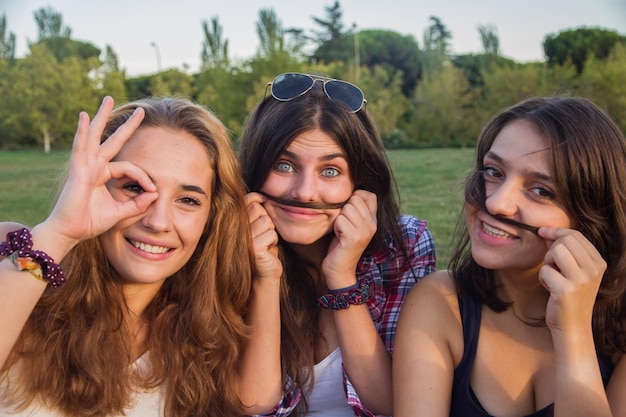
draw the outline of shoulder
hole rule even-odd
[[[442,270],[430,274],[416,283],[410,291],[405,300],[403,305],[401,314],[411,317],[409,320],[421,321],[449,328],[453,328],[461,324],[457,294],[453,278],[448,271]]]
[[[432,273],[425,277],[414,285],[406,299],[405,304],[419,303],[420,305],[427,304],[437,306],[446,309],[457,306],[456,311],[458,311],[458,302],[456,289],[454,280],[449,271],[445,270],[441,270]]]
[[[457,363],[463,351],[463,333],[456,288],[454,280],[449,271],[442,270],[430,274],[416,283],[410,291],[405,300],[400,313],[399,325],[406,332],[416,332],[429,340],[435,345],[446,348]]]

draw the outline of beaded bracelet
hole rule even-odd
[[[329,290],[328,294],[321,296],[318,300],[319,305],[325,308],[330,308],[336,310],[346,309],[351,305],[360,305],[365,303],[370,300],[373,296],[370,285],[364,280],[361,281],[351,286],[335,290]]]
[[[37,278],[49,283],[56,288],[57,288],[67,281],[61,269],[48,254],[42,251],[32,250],[32,237],[27,227],[22,229],[8,233],[6,242],[0,243],[0,255],[8,257],[20,272],[23,270],[27,271]]]

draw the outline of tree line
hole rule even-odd
[[[0,18],[0,149],[42,148],[46,150],[70,148],[78,111],[96,109],[103,95],[110,95],[119,102],[142,97],[172,95],[188,97],[212,109],[227,126],[236,145],[247,114],[265,93],[265,85],[277,74],[288,71],[316,73],[353,82],[361,87],[367,98],[366,110],[376,120],[387,148],[473,146],[481,127],[493,113],[526,97],[541,95],[581,95],[598,103],[626,130],[626,37],[611,29],[580,27],[546,35],[543,42],[545,61],[520,63],[501,55],[497,28],[492,25],[477,26],[484,50],[476,53],[455,55],[450,52],[451,33],[439,17],[432,16],[420,42],[413,37],[388,30],[358,29],[344,25],[340,1],[325,7],[325,17],[312,17],[317,29],[309,31],[286,27],[273,9],[260,9],[256,26],[259,45],[255,55],[239,62],[232,62],[218,15],[202,21],[204,41],[200,53],[201,67],[197,73],[189,73],[186,68],[164,70],[147,76],[127,77],[114,51],[108,44],[103,50],[90,43],[72,39],[70,27],[64,24],[62,14],[49,7],[33,12],[38,29],[38,39],[29,45],[29,51],[24,58],[15,58],[15,35],[9,31],[6,16]]]

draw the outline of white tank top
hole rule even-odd
[[[164,393],[160,387],[150,391],[140,390],[135,394],[131,408],[126,409],[125,417],[161,417],[164,413]],[[18,413],[11,413],[12,407],[8,407],[0,402],[0,416],[21,417],[64,417],[58,410],[52,410],[41,405],[34,405],[23,411]],[[131,365],[136,368],[141,372],[145,372],[150,365],[146,354],[144,354]]]
[[[343,386],[342,357],[339,346],[319,363],[314,366],[314,373],[315,381],[313,389],[308,399],[309,407],[308,417],[354,417],[354,414],[350,406],[348,405]]]

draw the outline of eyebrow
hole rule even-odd
[[[192,192],[200,194],[206,196],[208,196],[208,194],[202,187],[194,185],[188,184],[184,184],[178,187],[184,191]],[[151,175],[148,175],[151,181],[156,185],[156,183],[154,179]]]
[[[202,188],[198,186],[192,185],[185,185],[181,186],[181,188],[186,191],[193,192],[201,194],[205,196],[208,196],[207,192]]]
[[[335,153],[324,155],[318,159],[322,161],[329,161],[338,158],[342,158],[347,160],[347,156],[343,153],[342,152],[339,152]],[[293,159],[299,160],[300,159],[297,154],[285,149],[282,153],[282,154],[287,156]]]
[[[501,164],[505,165],[508,161],[504,159],[497,154],[492,151],[488,151],[484,156],[483,158],[490,158]],[[552,176],[536,171],[531,171],[530,174],[538,179],[551,182],[555,182]]]

